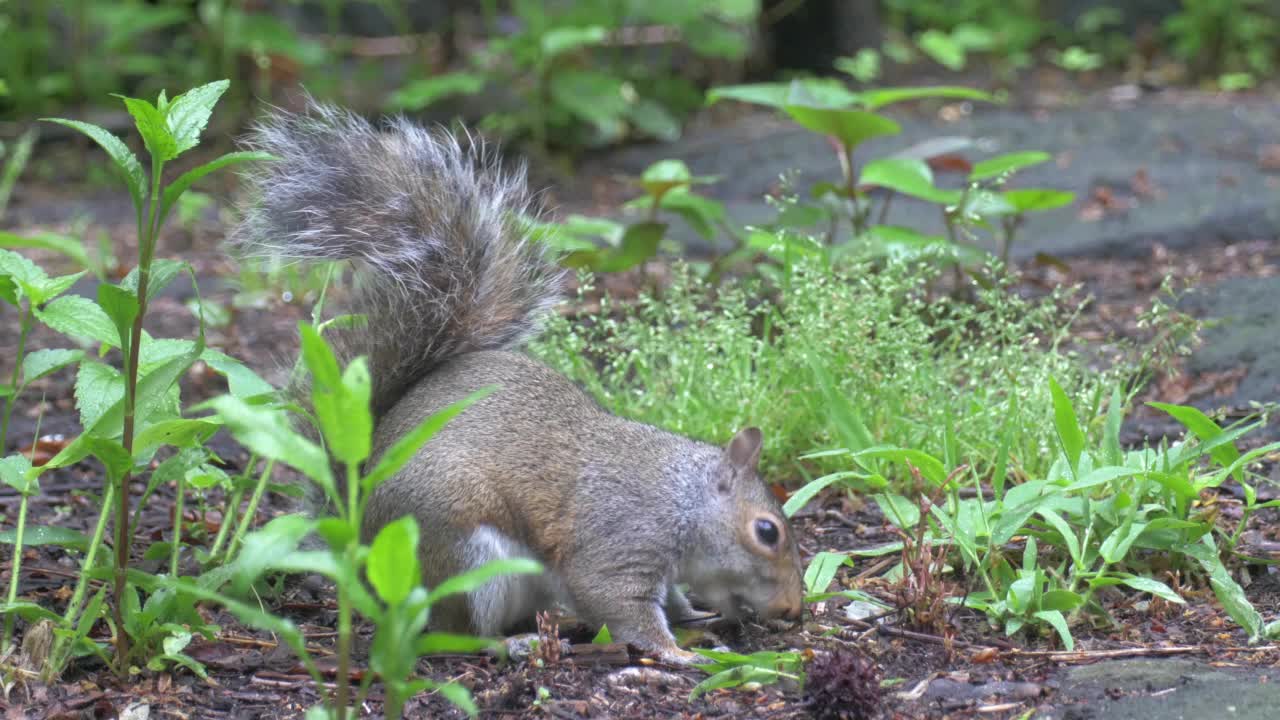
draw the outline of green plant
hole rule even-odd
[[[1074,642],[1070,629],[1084,613],[1108,617],[1100,596],[1121,585],[1180,605],[1186,600],[1154,575],[1158,567],[1208,584],[1230,616],[1245,629],[1250,641],[1280,633],[1280,622],[1267,627],[1228,571],[1236,541],[1251,515],[1264,508],[1280,506],[1280,501],[1258,503],[1248,475],[1249,464],[1280,447],[1277,443],[1242,454],[1233,443],[1258,424],[1241,424],[1225,430],[1195,408],[1154,403],[1188,429],[1188,438],[1174,445],[1124,451],[1119,442],[1124,400],[1119,388],[1113,389],[1105,411],[1079,418],[1065,391],[1050,377],[1054,458],[1046,472],[1014,475],[1003,451],[1013,444],[1007,434],[1000,439],[1001,459],[989,474],[969,472],[948,453],[941,458],[915,450],[869,444],[856,410],[837,397],[832,405],[840,409],[847,446],[831,452],[848,457],[857,468],[817,479],[785,507],[791,513],[810,501],[817,489],[883,471],[885,463],[906,465],[926,480],[929,493],[943,493],[943,500],[916,505],[911,499],[891,490],[874,496],[888,521],[925,544],[946,548],[954,563],[966,570],[975,586],[953,600],[985,613],[993,624],[1011,635],[1027,628],[1051,627],[1069,650]],[[1195,508],[1201,493],[1218,487],[1232,477],[1246,490],[1244,512],[1234,527],[1220,527],[1214,515]],[[869,555],[901,551],[904,542],[864,552]],[[960,492],[966,483],[974,489],[968,497]],[[912,572],[907,563],[890,572]]]
[[[815,243],[796,242],[794,261],[776,274],[729,280],[718,286],[709,285],[693,268],[678,266],[661,298],[644,293],[635,304],[621,305],[606,296],[587,318],[554,318],[533,351],[578,382],[612,411],[698,438],[718,441],[725,429],[750,421],[767,428],[764,469],[784,480],[829,464],[830,459],[793,466],[792,459],[837,432],[826,413],[830,396],[814,386],[813,362],[832,369],[832,396],[843,396],[863,412],[868,431],[875,440],[941,454],[944,450],[987,473],[1002,454],[996,438],[1007,438],[1023,473],[1045,472],[1049,463],[1041,451],[1053,438],[1041,420],[1051,413],[1047,376],[1061,377],[1079,401],[1091,401],[1113,382],[1129,383],[1140,368],[1127,362],[1099,373],[1072,351],[1068,339],[1078,298],[1065,288],[1042,300],[1028,300],[1008,292],[1006,280],[978,290],[973,302],[931,295],[925,287],[938,268],[890,258],[875,272],[868,263],[830,262]]]
[[[562,263],[568,267],[596,272],[622,272],[642,265],[656,255],[666,234],[667,226],[662,217],[665,212],[682,217],[694,231],[710,241],[718,229],[732,236],[737,235],[725,221],[725,211],[722,204],[693,191],[693,186],[715,182],[716,178],[695,176],[681,160],[664,160],[653,164],[641,175],[640,184],[644,194],[624,204],[624,209],[639,214],[642,219],[628,225],[610,220],[572,215],[559,223],[531,222],[531,234],[538,240],[549,244],[564,253]]]
[[[953,152],[968,147],[968,141],[955,138],[944,144],[925,142],[892,156],[868,160],[859,169],[854,153],[868,139],[899,134],[901,126],[877,110],[893,103],[924,98],[993,99],[988,93],[961,87],[885,88],[854,93],[831,81],[797,81],[717,88],[708,93],[709,102],[730,99],[779,108],[804,128],[828,137],[838,151],[842,175],[840,182],[820,181],[810,189],[810,200],[785,199],[771,231],[748,239],[755,249],[777,257],[779,251],[789,256],[797,250],[796,242],[776,243],[777,231],[824,235],[828,246],[835,245],[845,223],[851,227],[853,237],[846,244],[851,251],[874,257],[928,255],[940,262],[957,266],[977,263],[983,256],[967,242],[980,228],[991,228],[991,221],[999,220],[1000,232],[994,232],[1001,259],[1007,263],[1009,250],[1028,213],[1051,210],[1073,202],[1073,193],[1041,189],[999,190],[1016,171],[1047,161],[1050,155],[1040,152],[1009,153],[973,164],[961,189],[938,188],[927,160],[931,154]],[[888,212],[896,193],[938,206],[948,237],[931,236],[909,227],[885,225]],[[877,208],[872,190],[886,191]]]
[[[520,23],[520,31],[500,35],[490,22],[490,36],[482,52],[473,57],[471,67],[411,82],[388,98],[392,109],[420,109],[449,96],[477,94],[488,86],[516,94],[512,109],[491,114],[481,126],[509,137],[528,135],[536,147],[544,150],[553,143],[581,146],[614,142],[633,132],[662,139],[674,139],[681,131],[681,114],[695,109],[697,94],[690,82],[667,72],[685,48],[702,57],[740,59],[747,53],[747,32],[758,11],[757,3],[738,0],[699,0],[683,3],[639,3],[626,0],[594,0],[565,4],[518,0],[512,4],[512,13]],[[630,28],[661,24],[678,30],[684,47],[661,46],[646,50],[647,58],[625,46],[618,37]]]
[[[1192,67],[1197,74],[1253,73],[1266,78],[1276,66],[1277,56],[1276,44],[1280,39],[1280,18],[1267,0],[1183,0],[1182,9],[1165,20],[1164,30],[1173,42],[1173,53]]]
[[[38,135],[37,129],[33,127],[29,129],[20,136],[10,152],[4,143],[0,143],[0,159],[4,159],[3,167],[0,171],[0,220],[4,217],[12,191],[25,168]]]
[[[425,632],[432,605],[443,597],[475,590],[499,574],[540,572],[537,562],[520,558],[497,561],[455,577],[429,589],[422,587],[417,548],[421,535],[411,514],[384,527],[367,546],[359,540],[367,498],[379,483],[397,473],[443,425],[496,388],[483,389],[428,418],[377,457],[372,457],[373,418],[369,406],[371,382],[364,358],[356,358],[344,369],[315,326],[302,324],[302,362],[311,378],[309,403],[324,446],[290,428],[281,407],[253,405],[230,394],[208,402],[238,441],[260,456],[296,469],[318,487],[337,516],[311,519],[297,514],[278,518],[245,537],[242,551],[229,569],[234,595],[185,579],[169,579],[165,585],[183,593],[222,603],[245,623],[277,633],[299,655],[320,689],[324,682],[298,628],[289,621],[268,614],[240,599],[266,571],[318,573],[336,582],[338,595],[337,690],[331,707],[314,710],[307,716],[346,718],[349,706],[362,704],[376,675],[386,690],[385,716],[399,719],[405,700],[424,689],[437,689],[446,698],[474,715],[476,710],[467,690],[459,685],[412,678],[419,657],[430,653],[472,651],[495,645],[492,640]],[[353,699],[350,687],[354,612],[373,622],[376,628],[369,654],[369,666]],[[299,549],[302,539],[315,532],[323,541],[324,550]],[[366,576],[374,592],[370,594],[361,579]]]
[[[142,329],[147,306],[155,294],[189,267],[184,263],[155,257],[158,235],[170,211],[188,187],[211,172],[243,160],[264,157],[258,153],[232,153],[193,169],[167,184],[161,181],[165,164],[195,146],[226,81],[205,85],[168,101],[163,92],[156,104],[124,97],[151,157],[151,178],[122,140],[96,126],[72,120],[52,120],[84,133],[105,149],[123,175],[134,205],[139,241],[138,266],[119,284],[100,283],[96,302],[77,295],[61,295],[84,273],[51,279],[33,264],[5,250],[0,275],[5,299],[16,305],[23,298],[22,335],[34,318],[60,332],[101,348],[100,357],[112,349],[121,352],[123,372],[76,349],[51,349],[20,358],[24,382],[77,362],[76,398],[84,431],[44,465],[26,469],[23,493],[34,492],[36,479],[45,472],[95,456],[105,469],[102,509],[91,538],[39,528],[28,528],[29,541],[63,544],[85,550],[80,576],[62,617],[29,603],[7,603],[4,612],[54,622],[55,642],[45,676],[57,675],[73,655],[88,650],[106,658],[101,648],[85,641],[104,604],[101,592],[84,604],[89,578],[107,572],[113,580],[110,622],[114,633],[115,652],[111,659],[119,676],[126,676],[134,659],[145,656],[146,663],[188,662],[181,652],[183,634],[206,627],[188,599],[174,594],[154,594],[142,602],[128,575],[131,550],[130,477],[144,470],[162,447],[196,448],[219,427],[213,420],[182,418],[176,381],[198,359],[228,378],[233,393],[258,395],[271,387],[229,357],[204,347],[203,324],[196,340],[154,339]],[[114,518],[114,559],[100,554],[109,518]],[[181,514],[175,521],[173,554],[180,548]],[[198,467],[204,456],[178,453]]]

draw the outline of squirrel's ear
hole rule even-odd
[[[725,456],[729,464],[736,469],[754,472],[757,468],[760,459],[763,441],[762,432],[758,428],[750,427],[741,430],[735,435],[726,448]]]

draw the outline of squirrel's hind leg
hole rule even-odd
[[[543,575],[504,575],[496,577],[465,597],[472,632],[482,636],[494,637],[523,622],[531,621],[538,611],[554,609],[558,601],[557,582],[548,568]],[[527,546],[487,525],[476,528],[462,544],[460,557],[463,571],[476,569],[492,561],[517,557],[537,558]]]

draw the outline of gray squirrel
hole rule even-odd
[[[523,170],[505,171],[481,143],[395,119],[380,127],[344,109],[310,102],[301,114],[275,110],[254,126],[246,145],[276,156],[247,174],[249,203],[231,241],[241,254],[307,261],[351,260],[359,269],[352,309],[367,316],[366,326],[340,334],[339,358],[366,355],[373,380],[374,458],[428,416],[488,385],[500,388],[453,418],[399,473],[376,488],[368,502],[363,530],[366,541],[388,523],[412,512],[420,526],[423,579],[428,587],[492,560],[512,556],[533,557],[547,568],[543,575],[498,577],[476,592],[447,599],[432,609],[432,630],[495,636],[559,604],[589,623],[607,625],[614,639],[674,663],[698,662],[702,656],[678,648],[668,623],[698,616],[678,584],[730,619],[745,610],[770,618],[800,619],[803,594],[799,551],[781,506],[757,473],[763,434],[753,427],[739,431],[725,447],[713,446],[609,414],[572,381],[519,351],[560,297],[563,275],[543,243],[530,239],[521,215],[534,207]]]

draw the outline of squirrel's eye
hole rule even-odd
[[[755,531],[758,538],[762,544],[771,547],[777,544],[780,535],[778,527],[773,521],[766,519],[757,519],[755,522]]]

